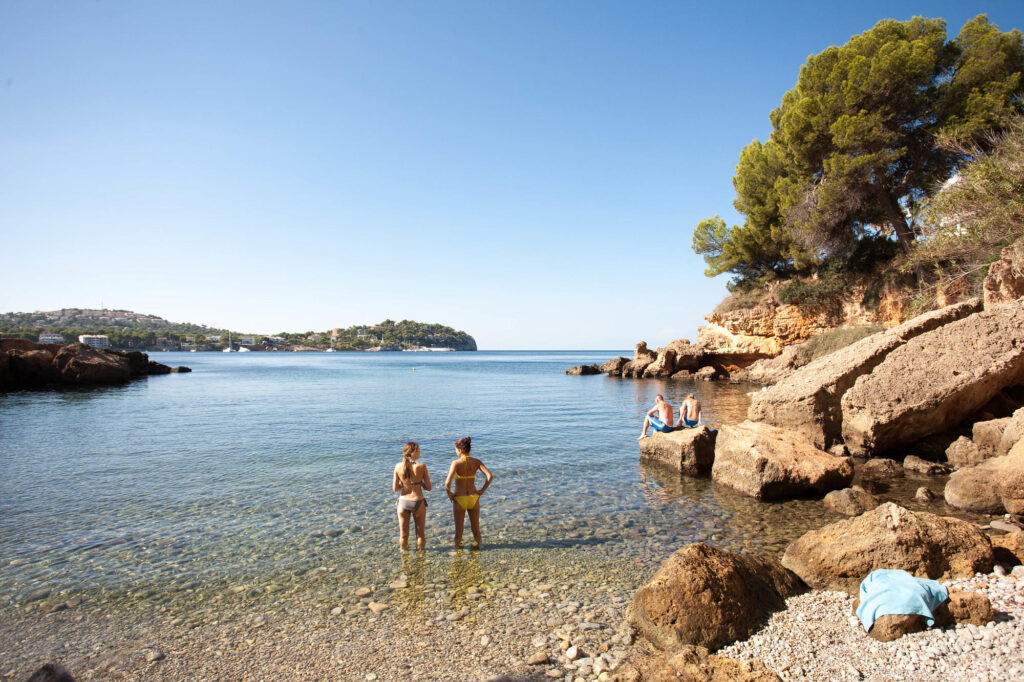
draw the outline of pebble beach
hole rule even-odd
[[[742,660],[758,658],[785,680],[842,681],[942,681],[989,682],[1024,679],[1024,568],[1018,567],[1010,574],[998,568],[996,573],[940,582],[949,589],[978,592],[989,598],[996,616],[994,621],[984,626],[963,624],[906,635],[892,642],[879,642],[868,637],[853,612],[854,598],[844,592],[814,591],[788,599],[786,610],[775,613],[767,626],[746,640],[724,648],[717,653]]]

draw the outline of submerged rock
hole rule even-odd
[[[902,465],[904,470],[919,474],[927,475],[931,476],[948,474],[950,469],[947,465],[929,461],[913,455],[908,455],[904,460]]]
[[[824,493],[848,486],[855,474],[850,458],[839,458],[818,449],[802,435],[766,424],[745,421],[740,424],[722,427],[717,437],[712,475],[714,481],[759,499],[766,499]]]
[[[690,644],[715,649],[745,638],[766,622],[771,613],[785,608],[785,599],[806,590],[799,579],[775,560],[768,557],[729,553],[702,543],[695,543],[677,551],[661,566],[650,582],[637,592],[627,612],[627,622],[656,647],[663,650]]]
[[[829,492],[823,499],[824,506],[832,511],[849,516],[857,516],[878,506],[881,502],[874,496],[860,488],[848,488]]]
[[[879,568],[902,569],[918,577],[941,579],[972,576],[977,572],[989,573],[993,564],[993,553],[990,541],[974,523],[923,512],[912,512],[890,501],[858,517],[837,522],[807,533],[789,545],[781,562],[814,588],[840,590],[856,594],[860,583],[871,571]]]
[[[668,433],[655,432],[651,435],[639,441],[641,460],[655,463],[688,476],[701,476],[709,473],[714,461],[714,454],[717,432],[704,425],[696,428],[681,429]]]
[[[878,478],[879,477],[902,477],[904,474],[904,467],[899,463],[892,459],[882,458],[875,458],[867,460],[861,470],[861,474],[866,477]]]

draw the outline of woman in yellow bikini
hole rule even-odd
[[[418,551],[425,548],[425,520],[427,504],[423,492],[431,490],[431,484],[426,465],[417,462],[420,456],[420,448],[417,442],[407,442],[403,447],[403,461],[395,466],[393,480],[393,490],[399,493],[397,506],[400,534],[400,547],[403,551],[408,549],[410,518],[415,521]]]
[[[455,525],[455,547],[461,547],[465,516],[468,511],[475,544],[478,548],[481,543],[481,535],[479,527],[479,498],[487,490],[493,479],[493,475],[481,461],[470,456],[471,438],[465,437],[455,442],[455,447],[458,458],[452,462],[445,483],[446,492],[453,503],[453,510]],[[486,476],[486,482],[478,491],[475,486],[475,478],[478,471]],[[451,484],[454,479],[455,489],[451,490]]]

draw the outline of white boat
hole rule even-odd
[[[227,346],[221,351],[225,353],[235,352],[231,344],[231,336],[229,331]]]
[[[251,350],[243,346],[240,346],[237,352],[243,353],[248,352]]]
[[[323,352],[332,353],[336,352],[334,348],[332,347],[331,347],[327,349]]]

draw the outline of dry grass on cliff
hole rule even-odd
[[[767,297],[763,290],[757,289],[749,291],[739,291],[731,293],[717,305],[713,312],[717,314],[727,313],[732,311],[741,309],[752,308],[759,304]]]
[[[849,327],[838,328],[815,336],[800,346],[796,352],[799,359],[805,364],[838,350],[875,333],[882,331],[884,327],[876,325],[871,326]]]

